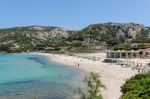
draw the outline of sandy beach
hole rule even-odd
[[[102,61],[106,58],[106,54],[105,53],[101,53],[83,54],[76,54],[76,56],[75,56],[70,56],[62,54],[63,55],[57,54],[39,53],[33,53],[35,54],[47,56],[49,59],[62,64],[67,64],[69,66],[73,66],[74,68],[80,68],[88,72],[96,72],[100,74],[101,75],[101,79],[102,83],[106,86],[106,89],[102,89],[102,91],[101,92],[104,99],[119,99],[121,95],[120,86],[122,86],[125,81],[125,80],[129,78],[137,73],[137,70],[134,70],[129,67],[125,68],[124,68],[119,65],[112,63],[103,63]],[[99,59],[98,61],[94,61],[90,59],[81,58],[77,57],[78,56],[95,56],[99,57]],[[79,63],[79,67],[78,66]]]

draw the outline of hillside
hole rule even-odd
[[[119,45],[117,44],[124,43],[135,40],[146,40],[150,41],[149,36],[150,32],[150,28],[140,24],[132,23],[112,23],[110,22],[108,23],[94,24],[90,25],[79,31],[73,31],[69,30],[59,27],[53,27],[35,26],[19,27],[4,29],[0,29],[0,48],[2,49],[6,49],[10,47],[14,44],[16,44],[22,49],[26,50],[30,49],[31,50],[35,48],[36,47],[56,47],[67,46],[67,44],[71,45],[75,43],[72,42],[76,42],[81,43],[77,45],[81,45],[84,43],[83,42],[87,44],[96,44],[94,43],[103,41],[112,46]]]
[[[65,29],[58,27],[51,27],[35,26],[29,26],[27,27],[20,27],[4,29],[0,29],[0,39],[1,45],[6,45],[17,44],[22,48],[32,48],[36,46],[42,45],[43,46],[49,46],[53,44],[61,44],[65,42],[68,37],[69,33],[70,33],[72,32]]]
[[[134,40],[139,38],[140,37],[149,37],[150,29],[150,28],[144,26],[144,25],[132,23],[105,23],[101,24],[94,24],[90,25],[82,30],[76,34],[76,37],[84,40],[89,42],[100,41],[104,41],[108,42],[108,43],[113,41],[116,40],[120,40],[124,42],[130,40]]]

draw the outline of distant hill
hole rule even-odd
[[[133,23],[114,23],[110,22],[108,23],[94,24],[90,25],[79,31],[73,31],[69,30],[59,27],[55,27],[35,26],[19,27],[4,29],[0,29],[0,45],[6,45],[17,44],[22,48],[31,48],[38,46],[61,46],[65,45],[69,42],[71,43],[74,41],[76,41],[88,43],[93,43],[97,42],[104,41],[113,45],[115,45],[119,42],[123,43],[129,41],[135,40],[141,38],[141,37],[145,37],[148,39],[149,39],[150,29],[149,27],[145,27],[144,25]]]
[[[95,24],[90,25],[77,33],[76,36],[80,37],[78,38],[83,38],[84,40],[89,39],[91,41],[95,40],[99,41],[102,40],[107,41],[109,38],[114,37],[121,39],[125,40],[124,41],[136,39],[141,36],[144,37],[149,37],[150,32],[150,28],[144,26],[144,25],[133,23],[113,23],[109,22],[111,23]]]
[[[10,44],[17,43],[19,46],[24,47],[33,47],[39,45],[43,45],[47,44],[51,45],[51,43],[55,44],[54,43],[58,44],[59,42],[59,44],[64,42],[68,37],[69,33],[70,33],[72,32],[65,29],[58,27],[52,27],[36,26],[28,26],[26,27],[19,27],[4,29],[0,29],[0,44],[6,45],[4,44]]]

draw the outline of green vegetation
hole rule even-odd
[[[78,46],[75,46],[69,47],[67,51],[75,53],[88,53],[96,51],[95,50],[94,46],[90,45],[82,45]]]
[[[121,43],[125,43],[124,42],[125,39],[120,37],[119,39],[116,34],[118,29],[118,27],[114,25],[110,25],[109,23],[107,24],[103,24],[91,25],[88,27],[79,32],[76,33],[76,35],[72,35],[75,37],[73,38],[81,41],[85,41],[87,40],[91,42],[92,43],[94,43],[95,40],[97,42],[104,41],[107,43],[108,43],[109,46],[112,46],[117,45]]]
[[[0,29],[0,49],[1,51],[10,52],[23,52],[35,50],[35,48],[38,48],[39,46],[46,47],[51,47],[58,48],[62,46],[66,46],[66,37],[58,33],[57,35],[57,31],[61,31],[61,29],[57,27],[46,27],[38,26],[36,27],[40,29],[35,29],[34,26],[31,26],[27,27],[20,27],[4,29]],[[13,44],[16,44],[20,47],[15,50],[10,50]],[[55,35],[52,35],[53,32],[56,32]]]
[[[144,37],[148,37],[149,35],[149,30],[147,29],[141,29],[141,36]]]
[[[134,49],[145,48],[144,46],[140,46],[137,48],[130,48],[127,44],[129,39],[129,41],[145,43],[146,42],[150,42],[149,33],[150,35],[150,28],[144,26],[139,24],[130,23],[126,24],[114,23],[109,22],[109,23],[98,24],[94,24],[90,25],[82,30],[78,31],[68,31],[64,29],[57,27],[52,27],[34,26],[20,27],[4,29],[0,29],[0,50],[2,51],[11,52],[10,47],[12,47],[8,45],[14,44],[14,43],[19,45],[19,48],[15,51],[18,52],[27,51],[38,50],[40,46],[45,47],[50,47],[57,48],[68,47],[69,50],[74,52],[78,52],[87,51],[94,49],[90,46],[95,46],[103,44],[109,48],[114,49],[122,49],[127,50]],[[125,45],[126,46],[121,47],[119,46],[121,45]],[[101,42],[105,42],[105,44],[103,43]]]
[[[144,74],[140,74],[133,76],[135,77],[132,77],[126,81],[126,83],[120,88],[123,90],[121,90],[123,94],[121,99],[150,99],[150,73],[145,74],[143,73]]]
[[[128,44],[121,44],[117,45],[114,49],[115,50],[123,50],[128,51],[133,50],[144,49],[146,47],[142,46],[136,47],[132,47]]]
[[[79,99],[102,99],[102,97],[100,93],[100,88],[104,88],[104,85],[101,83],[99,74],[95,73],[90,73],[90,76],[89,77],[85,79],[86,85],[87,83],[87,87],[86,91],[84,91],[80,88],[78,88],[75,92],[79,95]]]
[[[138,38],[132,41],[134,44],[134,42],[139,43],[150,43],[150,38],[144,37],[136,37]]]

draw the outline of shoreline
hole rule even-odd
[[[105,54],[103,53],[93,53],[94,56],[98,54],[99,57],[100,55],[100,59],[99,61],[95,61],[87,59],[81,58],[74,56],[70,56],[62,54],[58,54],[44,53],[38,53],[34,52],[36,53],[30,53],[32,54],[46,56],[48,59],[57,63],[63,64],[69,66],[76,68],[82,69],[83,70],[87,72],[95,72],[100,74],[101,78],[100,78],[102,82],[106,87],[106,89],[102,89],[101,92],[104,99],[119,99],[121,95],[120,89],[120,85],[121,87],[127,78],[128,79],[132,76],[133,76],[138,72],[135,70],[130,69],[132,68],[124,68],[118,65],[111,63],[104,63],[101,61],[105,59]],[[84,54],[79,53],[81,54],[78,55],[88,55],[88,53]],[[79,68],[78,66],[79,63]]]

